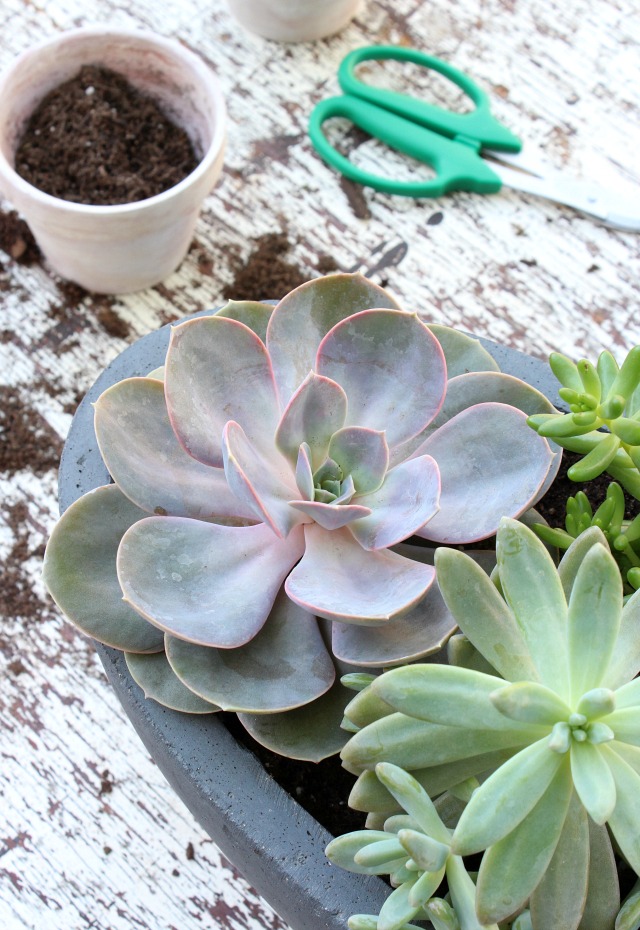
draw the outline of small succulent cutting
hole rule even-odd
[[[527,427],[525,415],[554,408],[536,390],[496,370],[492,357],[473,340],[444,327],[429,328],[417,313],[403,312],[386,292],[357,275],[334,275],[304,284],[274,306],[243,301],[173,327],[163,370],[115,383],[95,404],[95,429],[100,450],[114,483],[88,493],[66,511],[53,533],[45,556],[45,579],[51,594],[68,618],[97,640],[125,651],[132,674],[152,699],[186,712],[236,711],[248,731],[272,749],[294,757],[318,759],[338,751],[345,740],[339,725],[346,697],[335,671],[399,664],[434,652],[452,634],[456,624],[437,593],[429,550],[397,546],[415,533],[437,542],[468,543],[494,534],[501,514],[520,515],[540,497],[559,464],[546,442]]]
[[[537,414],[530,416],[528,422],[540,435],[549,437],[568,450],[581,454],[583,458],[569,469],[568,476],[574,481],[588,481],[607,471],[635,497],[640,500],[640,346],[635,346],[629,353],[620,368],[610,352],[605,351],[601,353],[595,366],[585,358],[576,363],[560,353],[553,353],[549,360],[551,368],[562,385],[558,394],[569,406],[569,413]]]
[[[610,482],[605,499],[595,512],[585,492],[579,491],[575,496],[567,498],[566,507],[565,528],[555,528],[539,523],[532,526],[533,531],[545,542],[561,549],[566,550],[579,535],[591,527],[598,527],[603,533],[620,569],[626,596],[640,588],[640,515],[631,520],[625,519],[625,499],[621,486],[615,482]]]
[[[599,528],[587,529],[566,552],[558,571],[542,542],[522,523],[504,518],[497,533],[498,586],[465,553],[440,547],[435,556],[440,589],[465,638],[466,652],[458,641],[453,650],[465,666],[418,664],[388,671],[357,695],[345,712],[354,726],[361,727],[342,751],[346,767],[361,775],[350,804],[388,817],[398,811],[396,799],[375,776],[382,761],[403,767],[433,797],[474,776],[480,781],[462,812],[450,840],[450,853],[462,857],[484,851],[477,879],[475,913],[481,926],[512,920],[527,906],[532,930],[612,930],[620,905],[618,878],[607,826],[625,862],[640,875],[640,656],[640,591],[623,604],[620,573]],[[377,930],[399,930],[399,925],[382,923]]]

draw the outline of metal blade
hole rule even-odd
[[[559,172],[546,168],[540,163],[527,164],[520,156],[504,156],[500,152],[486,151],[482,155],[490,161],[491,167],[499,176],[506,186],[542,197],[574,208],[601,221],[609,227],[636,232],[640,231],[640,188],[632,187],[625,190],[608,189],[597,183],[570,178]],[[502,163],[508,161],[509,165]]]

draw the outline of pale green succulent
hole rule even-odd
[[[529,417],[528,422],[540,435],[550,438],[568,450],[581,454],[583,458],[568,470],[570,480],[587,481],[607,471],[635,497],[640,500],[640,346],[635,346],[629,353],[620,368],[610,352],[604,351],[600,354],[596,367],[585,358],[575,363],[562,354],[553,353],[549,360],[551,368],[562,385],[558,393],[569,406],[569,413],[536,414]]]
[[[405,930],[412,919],[429,919],[443,922],[447,913],[447,902],[433,903],[434,895],[446,877],[454,915],[460,930],[485,930],[480,924],[475,912],[475,885],[468,873],[461,857],[453,853],[451,847],[453,832],[443,820],[428,794],[414,778],[402,769],[390,763],[379,763],[375,770],[376,776],[407,813],[394,815],[385,821],[383,831],[369,829],[350,833],[333,840],[326,849],[326,854],[333,863],[354,872],[364,874],[388,874],[395,889],[383,906],[379,915],[355,915],[349,919],[349,930]],[[499,930],[495,924],[486,930]]]
[[[612,930],[620,906],[617,874],[607,826],[628,865],[640,875],[640,678],[640,591],[623,604],[621,576],[599,528],[588,529],[567,551],[558,571],[541,541],[521,523],[504,518],[497,533],[498,588],[466,554],[452,549],[437,549],[436,567],[440,589],[466,640],[456,642],[451,650],[467,667],[420,663],[386,672],[357,696],[345,711],[352,724],[360,728],[343,750],[344,765],[360,777],[349,802],[358,808],[390,815],[398,809],[393,796],[376,782],[375,767],[384,760],[407,769],[433,797],[473,775],[481,781],[460,818],[451,841],[451,851],[460,857],[485,851],[477,880],[476,911],[481,924],[508,921],[528,904],[534,930]]]
[[[621,572],[626,596],[640,587],[640,515],[631,520],[625,519],[625,499],[621,486],[615,482],[610,482],[605,499],[595,512],[585,492],[580,491],[566,500],[565,529],[552,527],[538,522],[531,527],[537,536],[547,543],[562,549],[567,549],[578,536],[592,526],[599,527],[602,531]]]

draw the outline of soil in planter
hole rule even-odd
[[[136,90],[120,75],[108,69],[88,64],[73,78],[51,91],[42,101],[30,118],[16,152],[15,170],[27,181],[44,192],[67,201],[96,205],[112,205],[137,201],[157,195],[183,180],[199,163],[186,133],[165,115],[154,100]]]

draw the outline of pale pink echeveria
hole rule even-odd
[[[95,422],[99,447],[115,484],[84,496],[69,508],[54,531],[45,558],[45,579],[59,606],[87,633],[127,652],[131,672],[149,695],[174,708],[196,712],[232,709],[259,740],[288,755],[316,759],[339,750],[345,738],[337,726],[346,698],[335,671],[403,663],[429,654],[441,646],[456,628],[438,593],[429,551],[398,545],[415,534],[440,542],[471,542],[494,534],[501,516],[519,516],[535,502],[556,466],[547,442],[526,426],[526,414],[548,410],[543,395],[495,371],[493,360],[472,340],[440,327],[440,342],[417,313],[403,312],[384,291],[357,275],[335,275],[305,284],[271,307],[234,301],[216,315],[196,318],[173,327],[162,377],[129,378],[106,390],[96,403]],[[97,576],[96,597],[110,601],[108,631],[101,633],[93,605],[83,607],[79,593]],[[485,369],[475,383],[464,384],[470,365]],[[455,372],[450,404],[446,404],[448,364]],[[104,509],[110,514],[108,539],[101,532]],[[502,401],[516,391],[519,407]]]

